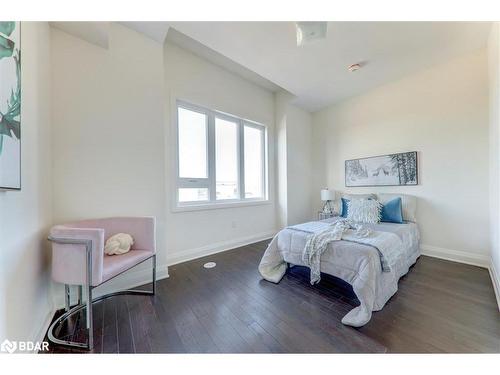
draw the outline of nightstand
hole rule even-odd
[[[338,216],[338,214],[331,212],[333,213],[326,213],[322,211],[318,211],[318,220],[323,220],[334,217]]]

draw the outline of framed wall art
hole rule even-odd
[[[20,22],[0,22],[0,190],[21,190],[21,57]]]
[[[345,187],[376,186],[387,186],[418,185],[418,179],[417,151],[393,154],[356,159],[345,161]]]

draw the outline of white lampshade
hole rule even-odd
[[[334,200],[335,192],[334,190],[324,189],[322,189],[321,192],[321,200],[324,201],[330,201]]]

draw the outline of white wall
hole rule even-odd
[[[166,276],[165,196],[164,101],[163,45],[116,23],[111,23],[108,49],[94,45],[56,29],[52,28],[52,77],[54,221],[58,223],[87,218],[134,215],[148,215],[157,217],[157,237],[159,276]],[[135,276],[140,281],[142,275],[150,278],[149,271]]]
[[[444,256],[452,254],[464,261],[486,265],[489,260],[488,137],[488,103],[487,62],[486,51],[481,50],[380,87],[363,95],[344,101],[315,114],[313,120],[313,145],[314,185],[313,194],[323,186],[351,192],[400,192],[416,195],[419,199],[417,216],[422,236],[422,247],[425,251]],[[415,150],[419,152],[419,186],[410,187],[344,188],[344,161],[348,159]]]
[[[295,97],[285,92],[281,91],[275,94],[276,144],[277,192],[278,197],[277,204],[277,227],[281,229],[289,225],[309,221],[313,218],[311,206],[311,178],[312,172],[311,157],[312,135],[312,117],[310,113],[290,104]]]
[[[314,218],[313,211],[311,204],[311,195],[314,195],[311,188],[312,168],[312,117],[310,113],[290,104],[289,104],[286,123],[287,131],[287,202],[288,206],[287,213],[288,225],[309,221]],[[315,197],[317,198],[319,194],[319,190]]]
[[[276,222],[277,228],[281,229],[287,226],[288,218],[288,200],[287,195],[288,191],[287,166],[287,120],[288,103],[290,100],[290,95],[282,91],[275,93],[275,128],[276,166],[276,190],[277,194],[276,211]]]
[[[491,270],[497,294],[497,299],[500,309],[500,239],[499,235],[500,231],[499,215],[500,205],[500,187],[499,178],[500,156],[500,85],[500,25],[497,21],[493,23],[488,43],[489,81],[489,114],[490,164],[490,237],[491,259]]]
[[[167,238],[168,262],[174,263],[233,246],[270,237],[276,230],[275,190],[274,103],[274,94],[171,43],[166,43],[164,54],[165,78],[167,93],[165,103],[166,111],[167,193],[168,200],[165,206],[168,225],[166,229]],[[263,205],[185,212],[173,212],[174,203],[174,180],[175,140],[173,136],[175,107],[175,99],[180,99],[196,104],[228,113],[264,124],[268,127],[269,149],[270,202]]]
[[[0,236],[1,240],[0,257],[0,342],[7,338],[11,340],[39,340],[44,333],[53,309],[50,290],[49,259],[49,251],[46,237],[51,224],[52,204],[51,165],[51,137],[49,89],[50,81],[50,33],[48,24],[44,22],[37,23],[23,22],[22,27],[22,134],[22,190],[17,192],[0,192]]]

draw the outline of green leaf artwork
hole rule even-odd
[[[9,22],[0,22],[0,80],[4,86],[0,88],[0,188],[20,188],[20,176],[18,176],[20,171],[20,148],[21,126],[20,120],[21,110],[21,59],[19,22],[7,21]]]
[[[21,86],[20,79],[20,70],[21,64],[19,48],[14,51],[15,46],[14,42],[0,34],[0,60],[4,58],[13,56],[16,63],[17,86],[16,89],[11,91],[10,99],[8,99],[6,113],[0,112],[0,138],[4,135],[9,136],[15,135],[19,140],[20,136],[20,123],[17,119],[20,115]],[[13,31],[12,22],[0,22],[0,33],[5,33],[8,37]]]
[[[14,49],[14,42],[8,38],[14,30],[15,26],[15,22],[0,22],[0,58],[8,57],[12,56]]]
[[[11,40],[4,37],[5,36],[0,35],[0,59],[6,57],[11,57],[13,53],[14,49],[14,44]]]
[[[12,21],[8,21],[6,22],[0,22],[0,33],[10,36],[14,30],[15,29],[15,25],[16,23]]]

